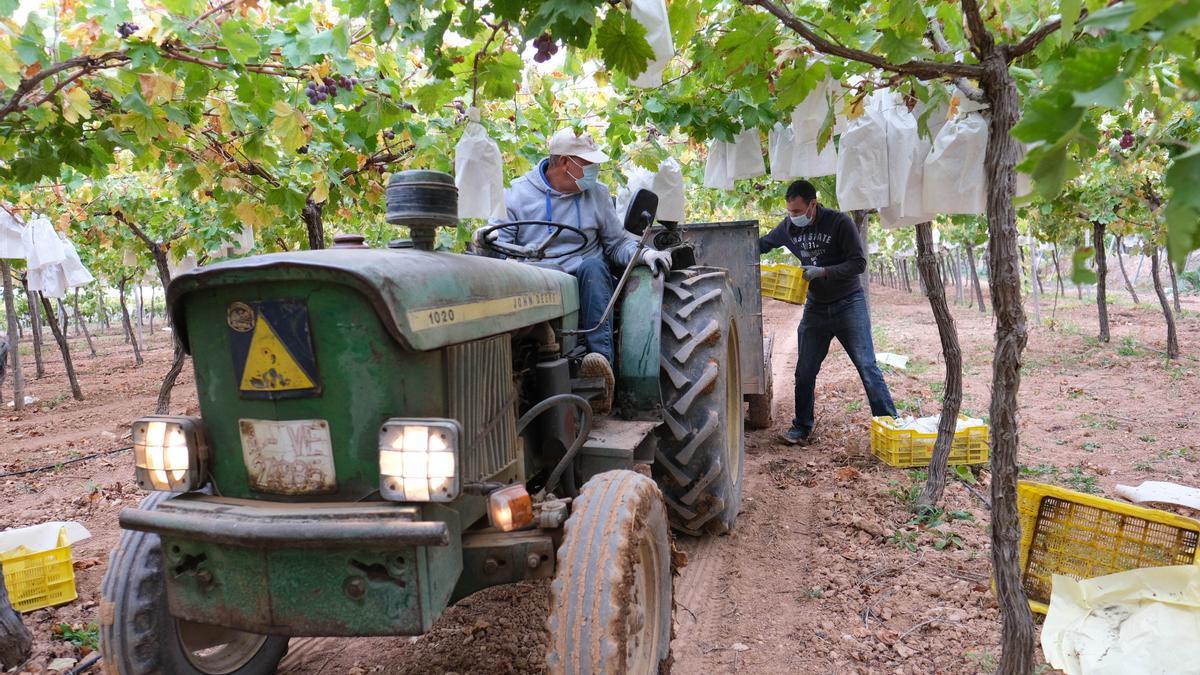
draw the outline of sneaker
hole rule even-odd
[[[605,393],[603,397],[591,399],[591,404],[594,414],[599,415],[606,414],[611,411],[614,394],[615,382],[615,377],[611,366],[604,355],[594,352],[586,355],[581,362],[579,374],[581,378],[603,378],[605,385]]]
[[[779,438],[789,445],[803,446],[808,445],[811,441],[812,432],[807,432],[797,427],[793,426],[786,431],[780,434]]]

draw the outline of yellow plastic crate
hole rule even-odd
[[[1053,574],[1061,574],[1080,580],[1141,568],[1197,563],[1197,546],[1200,541],[1200,521],[1167,512],[1086,494],[1047,484],[1020,481],[1018,485],[1018,508],[1022,532],[1020,560],[1023,585],[1032,610],[1043,614],[1047,613]]]
[[[893,467],[904,468],[927,466],[931,459],[937,434],[921,432],[916,430],[895,428],[895,418],[888,416],[872,417],[871,428],[871,450],[876,457]],[[950,466],[987,463],[989,455],[989,427],[985,424],[967,427],[957,432],[952,443],[948,462]],[[968,419],[963,415],[959,415],[960,420]]]
[[[18,611],[27,612],[72,601],[77,598],[71,548],[65,528],[60,528],[57,546],[45,551],[32,552],[23,546],[0,554],[0,561],[3,565],[4,581],[12,607]]]
[[[803,278],[803,269],[798,266],[783,264],[765,264],[760,266],[760,273],[761,295],[794,304],[804,304],[808,288],[808,281]]]

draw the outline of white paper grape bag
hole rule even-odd
[[[795,177],[802,178],[813,178],[836,175],[838,162],[838,153],[832,137],[822,149],[818,150],[818,145],[816,141],[798,145],[795,155],[792,172]]]
[[[87,285],[93,281],[94,277],[90,272],[83,264],[73,243],[64,238],[63,240],[66,256],[62,264],[66,280],[68,286],[73,288]]]
[[[794,134],[791,128],[777,122],[768,134],[768,155],[771,180],[786,181],[795,177],[794,168],[796,161],[797,148]]]
[[[704,179],[704,187],[726,190],[733,190],[734,182],[730,172],[729,156],[731,152],[730,144],[719,139],[714,139],[710,145],[708,151]]]
[[[57,233],[48,219],[43,216],[35,216],[27,225],[22,235],[27,257],[29,270],[62,263],[66,256],[65,249]]]
[[[27,256],[22,238],[24,226],[4,209],[0,209],[0,259],[23,259]]]
[[[820,129],[827,116],[830,107],[829,96],[834,84],[831,78],[827,78],[817,85],[793,111],[791,116],[792,130],[798,145],[816,141]]]
[[[743,179],[759,177],[766,173],[766,167],[763,160],[761,138],[757,128],[744,129],[735,138],[731,154],[730,175],[735,179]]]
[[[874,93],[867,103],[863,115],[851,121],[848,130],[842,135],[837,164],[836,193],[840,210],[876,209],[888,206],[890,195],[888,164],[887,128],[883,108],[893,104],[891,95],[886,90]]]
[[[654,88],[662,85],[662,75],[674,53],[674,49],[666,4],[665,0],[633,0],[630,11],[634,19],[646,29],[646,39],[654,54],[654,58],[648,61],[646,70],[631,80],[632,86],[642,88]]]
[[[888,206],[879,209],[881,224],[889,229],[907,226],[932,220],[937,214],[926,212],[923,207],[924,161],[932,144],[928,139],[921,137],[918,131],[917,119],[903,104],[886,109],[884,113],[887,126],[890,201]]]
[[[618,189],[615,206],[619,216],[624,217],[627,208],[634,194],[640,189],[652,190],[655,176],[653,172],[639,166],[635,166],[628,170],[628,180],[626,184]]]
[[[659,198],[657,220],[664,222],[674,222],[679,223],[685,221],[686,203],[682,170],[678,161],[673,158],[668,158],[660,163],[659,169],[654,179],[653,189]]]
[[[506,218],[503,171],[501,154],[497,144],[487,134],[486,130],[479,121],[478,110],[472,107],[468,112],[469,120],[463,135],[455,148],[455,182],[458,189],[458,214],[460,218],[483,218],[501,220]]]
[[[984,172],[984,159],[988,136],[987,123],[979,113],[970,113],[950,121],[940,130],[925,161],[924,171],[923,208],[929,212],[941,214],[983,214],[986,209],[986,180]]]

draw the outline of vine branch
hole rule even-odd
[[[805,22],[790,11],[776,4],[771,0],[742,0],[743,4],[760,7],[776,17],[786,26],[796,32],[821,53],[867,64],[883,70],[906,75],[911,75],[923,80],[943,78],[950,76],[978,79],[983,73],[983,67],[978,64],[944,63],[922,60],[912,60],[898,64],[890,62],[884,57],[861,50],[842,46],[825,39],[810,29]]]

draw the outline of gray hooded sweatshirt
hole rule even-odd
[[[618,266],[627,265],[637,248],[637,239],[625,230],[613,204],[608,188],[601,184],[581,193],[567,194],[556,191],[548,184],[544,173],[548,160],[544,159],[527,173],[513,181],[505,193],[508,221],[541,220],[573,226],[587,233],[588,244],[584,249],[568,257],[547,260],[569,273],[574,273],[585,258],[601,257]],[[550,236],[550,228],[529,225],[521,227],[518,233],[515,229],[502,230],[497,239],[508,244],[527,245],[538,244]],[[581,242],[579,236],[569,231],[563,231],[545,253],[552,254],[576,249]]]

